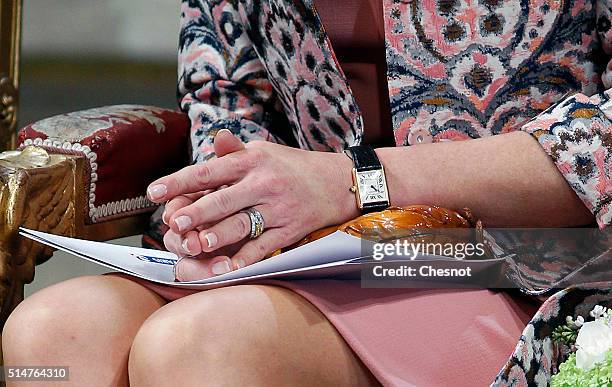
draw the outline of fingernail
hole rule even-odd
[[[239,258],[234,261],[234,262],[237,269],[239,269],[246,266],[246,264],[244,260],[240,258]]]
[[[219,134],[223,132],[226,132],[233,135],[233,133],[228,129],[225,128],[220,130],[216,133]]]
[[[183,231],[190,227],[190,226],[192,222],[190,217],[188,216],[179,216],[174,221],[179,230],[179,231]]]
[[[177,270],[177,267],[179,263],[183,258],[184,257],[179,257],[179,258],[175,263],[173,267],[173,272],[175,279],[179,281],[181,280],[178,276],[179,274]]]
[[[208,248],[212,248],[213,247],[217,244],[218,240],[217,236],[213,233],[208,233],[204,235],[204,238],[207,240]]]
[[[211,271],[214,275],[218,275],[226,273],[230,271],[230,267],[228,262],[225,260],[216,263],[212,265],[211,270]]]
[[[154,200],[162,198],[167,192],[167,187],[162,184],[158,184],[156,185],[151,186],[147,189],[147,193],[150,199]]]
[[[165,209],[162,214],[162,222],[167,225],[168,225],[168,220],[167,222],[166,216],[167,214]]]
[[[181,246],[184,252],[188,253],[188,254],[192,255],[189,249],[188,244],[188,239],[186,238],[184,238],[181,244]]]

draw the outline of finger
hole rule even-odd
[[[193,203],[196,199],[193,200],[183,195],[181,195],[172,199],[164,206],[164,210],[162,214],[162,220],[164,224],[169,225],[169,217],[177,211],[177,210]]]
[[[228,258],[239,251],[244,244],[244,240],[240,242],[220,249],[213,253],[202,253],[195,257],[187,257],[180,260],[176,265],[174,269],[176,279],[180,281],[188,281],[211,277],[217,272],[221,273],[226,263],[231,266],[231,262]],[[212,267],[219,262],[221,266]]]
[[[238,242],[249,236],[251,231],[251,220],[247,213],[241,212],[224,219],[207,229],[200,231],[198,235],[202,251],[206,252],[210,252]],[[258,207],[257,210],[261,213],[264,220],[267,219],[267,210]]]
[[[180,257],[191,257],[196,256],[202,253],[197,231],[191,231],[183,235],[177,234],[170,230],[165,233],[163,239],[166,249]]]
[[[258,237],[247,242],[231,259],[232,264],[230,266],[234,269],[238,269],[250,265],[263,259],[277,249],[289,245],[295,241],[287,240],[285,233],[281,228],[277,228],[266,231]]]
[[[169,219],[169,225],[176,233],[180,234],[193,229],[200,225],[213,223],[225,218],[245,208],[251,207],[255,205],[254,198],[259,196],[249,184],[240,183],[211,193],[199,199],[193,203],[176,211]]]
[[[189,194],[210,189],[216,189],[223,185],[229,185],[238,181],[244,177],[246,173],[258,165],[261,153],[249,151],[245,150],[229,154],[223,157],[209,160],[205,163],[188,166],[174,173],[159,179],[150,184],[147,190],[147,195],[150,200],[157,203],[172,199],[177,196],[183,194]]]
[[[183,196],[193,201],[195,201],[205,195],[211,192],[215,192],[214,191],[213,189],[207,189],[209,190],[205,190],[194,193],[190,193],[179,195],[182,196]]]
[[[175,267],[175,275],[177,280],[182,281],[190,281],[207,278],[218,275],[224,274],[230,271],[238,269],[259,261],[277,249],[285,245],[284,240],[284,233],[278,229],[273,229],[263,233],[261,236],[244,244],[231,259],[226,255],[219,255],[209,259],[203,259],[200,257],[189,257],[181,259]]]
[[[177,210],[186,206],[194,202],[203,196],[215,190],[207,190],[196,193],[180,195],[170,200],[164,207],[164,211],[162,214],[162,221],[168,226],[169,219],[172,215]]]
[[[202,253],[202,246],[197,231],[189,231],[181,236],[180,250],[184,255],[193,257],[198,255]]]
[[[215,153],[218,158],[230,153],[245,149],[245,147],[243,143],[227,129],[221,129],[214,138]],[[162,219],[166,225],[167,223],[167,218],[173,214],[178,209],[190,204],[206,194],[215,191],[211,189],[195,193],[179,195],[166,204],[166,209],[162,215]],[[221,189],[228,186],[224,185],[218,188]]]
[[[185,254],[180,252],[181,236],[175,233],[171,230],[168,230],[163,237],[163,243],[167,250],[179,256],[184,256]]]
[[[175,276],[178,281],[191,281],[203,279],[222,274],[230,271],[231,260],[226,256],[217,256],[211,259],[189,258],[183,258],[175,265],[174,270]]]
[[[244,240],[240,242],[220,249],[213,253],[202,253],[194,257],[186,257],[181,259],[176,265],[174,269],[176,279],[182,281],[196,280],[198,279],[207,278],[214,275],[211,268],[211,264],[214,264],[220,261],[227,260],[237,252],[238,252],[244,244]],[[229,260],[228,264],[232,264]]]
[[[239,151],[245,149],[244,143],[242,141],[232,134],[230,130],[226,129],[221,129],[223,130],[218,131],[214,139],[214,150],[217,157],[221,157],[231,153]]]

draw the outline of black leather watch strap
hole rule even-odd
[[[357,172],[382,169],[382,165],[377,155],[372,147],[368,146],[354,146],[346,149],[345,152],[352,161]],[[361,209],[362,213],[368,213],[377,211],[381,211],[388,208],[389,204],[388,200],[386,201],[365,203],[361,204]]]
[[[361,210],[364,214],[372,212],[376,212],[385,210],[389,207],[388,203],[384,202],[379,202],[381,203],[367,203],[363,205]]]
[[[351,158],[357,171],[364,171],[378,169],[382,167],[380,161],[373,148],[369,146],[353,146],[346,149],[345,152],[347,156]]]

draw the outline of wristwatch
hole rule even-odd
[[[369,146],[354,146],[346,149],[345,154],[353,161],[354,165],[352,172],[353,180],[353,186],[349,189],[355,193],[358,207],[363,213],[378,211],[388,208],[390,204],[384,169],[380,161],[373,148]]]

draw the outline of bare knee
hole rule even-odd
[[[48,345],[57,340],[69,340],[78,327],[74,325],[79,321],[80,310],[78,306],[71,303],[66,305],[66,296],[80,283],[89,279],[83,278],[77,278],[44,289],[27,298],[19,304],[9,317],[4,327],[2,334],[3,355],[6,362],[16,361],[39,360],[43,355]]]
[[[288,290],[276,287],[248,285],[232,287],[194,294],[169,304],[152,315],[140,329],[132,345],[129,362],[130,381],[135,385],[165,385],[180,380],[181,385],[368,385],[376,383],[332,326],[318,310],[303,298]]]
[[[2,333],[2,343],[5,361],[26,364],[33,362],[45,364],[46,360],[53,362],[70,355],[77,356],[93,345],[97,344],[96,338],[104,338],[108,345],[126,338],[130,329],[135,334],[140,324],[151,312],[163,303],[152,298],[147,306],[147,299],[142,299],[142,309],[135,312],[127,302],[132,285],[127,280],[105,276],[86,276],[69,280],[46,288],[25,299],[8,318]],[[133,316],[140,312],[145,313],[147,308],[152,310],[139,320]],[[138,326],[130,327],[131,320],[137,321]],[[87,343],[87,347],[83,347],[82,343]],[[127,349],[131,343],[127,343]]]
[[[180,380],[182,385],[192,385],[247,384],[251,385],[264,384],[272,379],[265,373],[266,367],[261,367],[262,362],[274,362],[275,352],[272,347],[278,338],[271,334],[272,330],[264,327],[272,322],[264,316],[257,316],[257,311],[262,309],[262,302],[267,302],[260,289],[254,286],[243,286],[202,293],[176,301],[164,307],[151,316],[143,325],[136,336],[130,353],[129,366],[130,381],[136,385],[163,385],[169,382]]]
[[[50,327],[54,325],[53,318],[48,314],[48,310],[42,305],[26,300],[19,305],[8,318],[3,329],[2,336],[3,357],[7,364],[14,364],[15,361],[21,361],[27,358],[31,358],[36,348],[41,348],[45,341],[44,336],[44,332],[48,332]]]

